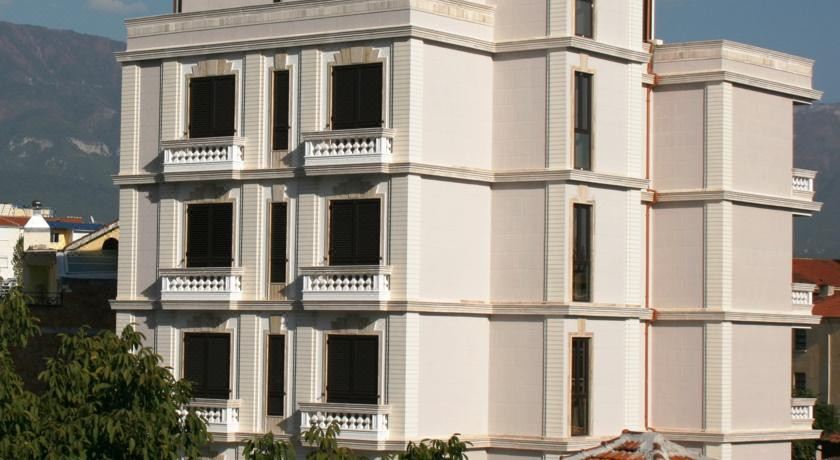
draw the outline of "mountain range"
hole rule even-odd
[[[74,32],[0,22],[0,202],[26,204],[37,198],[60,215],[93,216],[100,222],[117,218],[117,190],[110,180],[118,165],[120,88],[121,71],[112,54],[125,48],[123,43],[104,38]],[[795,108],[795,166],[818,171],[816,199],[824,203],[823,211],[812,218],[799,217],[795,219],[795,256],[840,259],[840,238],[834,238],[834,232],[840,225],[840,104],[817,104]]]

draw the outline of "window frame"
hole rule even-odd
[[[269,201],[268,232],[268,266],[269,270],[268,279],[270,285],[285,285],[289,283],[290,244],[290,207],[288,201],[278,201]],[[282,205],[285,209],[285,248],[283,266],[283,281],[274,281],[274,265],[273,261],[274,243],[274,218],[275,206]]]
[[[265,386],[264,390],[265,402],[265,416],[268,418],[285,418],[291,415],[288,409],[288,390],[289,374],[288,370],[289,358],[289,348],[290,342],[289,332],[284,330],[279,332],[271,332],[267,331],[264,335],[265,339]],[[271,375],[270,371],[271,355],[270,341],[272,337],[282,337],[284,352],[282,361],[283,375],[283,393],[282,414],[271,414],[269,406],[270,381]]]
[[[794,352],[799,353],[803,353],[807,351],[808,347],[808,330],[801,328],[793,328],[793,348]],[[799,342],[801,338],[802,342]]]
[[[588,303],[593,303],[594,294],[594,278],[593,274],[594,260],[594,227],[595,223],[594,202],[572,202],[571,230],[571,284],[571,298],[573,302]],[[577,233],[578,229],[577,222],[577,208],[589,208],[588,221],[588,232],[586,245],[588,248],[588,258],[587,281],[587,290],[585,298],[577,296],[575,290],[576,261]]]
[[[205,75],[198,75],[186,74],[186,81],[185,96],[186,102],[184,116],[184,131],[186,139],[193,139],[197,140],[218,137],[234,137],[238,135],[239,131],[239,123],[240,83],[239,72],[228,73]],[[193,102],[192,91],[192,84],[193,80],[204,80],[207,79],[233,79],[232,134],[215,135],[211,136],[194,137],[192,134],[192,106]]]
[[[593,362],[594,339],[592,334],[571,334],[569,338],[569,350],[568,354],[569,360],[568,374],[569,392],[569,406],[568,423],[570,436],[575,437],[583,437],[591,435],[592,421],[592,394],[594,369]],[[585,427],[574,427],[574,404],[575,403],[574,384],[575,378],[574,374],[575,360],[575,341],[585,341],[587,344],[587,366],[585,378],[586,380],[586,394]],[[583,431],[575,431],[576,428],[582,428]]]
[[[200,329],[194,329],[184,330],[181,335],[180,370],[180,379],[187,379],[186,373],[187,365],[187,336],[228,335],[228,361],[227,372],[228,378],[227,386],[228,393],[227,398],[216,398],[193,394],[192,399],[232,400],[236,390],[235,385],[237,380],[235,374],[235,363],[237,359],[234,340],[234,331],[226,330],[198,328]]]
[[[595,118],[593,112],[595,104],[595,73],[581,69],[575,69],[573,72],[572,85],[572,96],[573,100],[572,109],[572,169],[580,170],[593,171],[594,167],[594,122]],[[579,127],[581,102],[580,99],[580,83],[579,78],[588,81],[587,106],[586,128]],[[580,165],[578,161],[578,135],[588,135],[588,150],[586,153],[586,165]]]
[[[273,152],[287,152],[291,151],[292,139],[292,130],[293,118],[292,114],[293,96],[293,78],[291,66],[286,66],[282,68],[274,68],[270,71],[271,85],[271,111],[270,115],[271,119],[270,145]],[[278,73],[287,73],[287,105],[286,109],[287,115],[287,136],[285,148],[277,148],[276,141],[275,122],[277,113],[276,104],[277,91],[276,84],[276,77]]]
[[[380,331],[334,330],[329,331],[325,331],[323,335],[322,382],[322,397],[324,402],[331,404],[372,405],[382,405],[386,398],[386,388],[384,384],[384,336]],[[376,378],[376,402],[338,402],[330,401],[329,386],[329,368],[330,338],[335,336],[344,337],[376,339],[377,346],[376,355],[376,369],[377,373]]]
[[[378,194],[371,196],[353,196],[329,198],[327,201],[326,212],[326,222],[325,229],[326,233],[325,244],[325,261],[328,266],[361,266],[368,265],[381,266],[386,265],[385,251],[385,240],[387,236],[385,214],[385,197]],[[379,221],[378,248],[378,262],[371,264],[335,264],[333,261],[332,249],[333,245],[333,213],[332,215],[333,203],[342,201],[352,201],[356,202],[367,201],[379,201]]]
[[[236,204],[236,200],[231,199],[229,200],[221,200],[197,201],[185,202],[183,205],[183,219],[181,245],[182,243],[182,266],[186,268],[232,268],[237,266],[238,260],[238,216],[238,210]],[[227,203],[232,207],[231,220],[231,259],[230,264],[220,267],[190,267],[188,254],[189,244],[189,207],[195,205],[222,205]]]
[[[387,68],[384,60],[381,59],[370,62],[332,63],[327,64],[327,80],[328,102],[326,114],[328,130],[339,131],[357,129],[384,129],[387,125],[387,112],[386,108],[387,104]],[[380,121],[379,126],[361,127],[346,127],[336,128],[335,125],[335,70],[338,68],[354,68],[371,67],[378,66],[380,70]]]
[[[51,231],[50,234],[50,243],[59,243],[60,241],[60,232],[56,231]]]

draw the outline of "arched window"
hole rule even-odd
[[[117,239],[113,238],[108,238],[104,243],[102,247],[103,252],[104,251],[117,251],[119,243]]]

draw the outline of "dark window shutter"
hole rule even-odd
[[[211,258],[210,262],[212,267],[229,267],[232,263],[232,244],[233,222],[233,206],[231,203],[211,204],[210,248],[211,252]]]
[[[589,395],[590,384],[589,380],[590,368],[590,340],[587,338],[572,338],[572,376],[571,380],[572,404],[572,434],[575,436],[587,435],[589,426]]]
[[[362,200],[356,202],[356,214],[355,245],[356,250],[355,257],[355,264],[364,265],[378,265],[380,261],[380,200]]]
[[[375,336],[356,336],[354,342],[353,352],[352,387],[353,395],[355,402],[365,404],[376,404],[378,401],[378,338]]]
[[[287,203],[272,203],[271,207],[271,211],[270,272],[270,282],[275,283],[286,283],[287,227]]]
[[[186,255],[187,263],[187,267],[205,267],[210,266],[210,242],[209,238],[210,230],[210,205],[189,205],[187,212],[188,216],[187,223],[187,251]]]
[[[192,382],[193,394],[194,398],[228,399],[230,395],[230,335],[222,333],[185,334],[184,342],[184,378]]]
[[[382,127],[382,64],[373,64],[358,67],[358,100],[357,128],[374,127]]]
[[[284,409],[285,387],[284,383],[285,373],[284,363],[285,351],[285,336],[279,335],[271,335],[269,339],[268,364],[268,376],[267,415],[279,416],[284,414]]]
[[[328,402],[352,402],[351,382],[352,356],[352,345],[351,337],[347,336],[339,336],[333,335],[328,337],[327,384],[327,396]]]
[[[593,0],[576,0],[575,21],[575,33],[576,35],[588,38],[593,38]]]
[[[337,66],[333,68],[332,103],[332,129],[347,129],[355,127],[357,87],[358,85],[357,81],[358,77],[355,66]]]
[[[275,71],[274,76],[273,125],[273,150],[288,150],[289,146],[289,131],[290,127],[289,120],[289,94],[290,88],[289,71]]]
[[[209,137],[212,136],[213,126],[213,83],[211,79],[203,78],[190,79],[190,109],[189,130],[191,138]]]
[[[224,77],[216,77],[214,80],[214,125],[213,136],[233,136],[235,133],[234,123],[235,117],[235,76],[226,76]]]
[[[332,201],[330,206],[330,239],[329,260],[332,265],[353,265],[355,262],[354,234],[355,206],[355,201],[342,200],[340,201]]]
[[[195,78],[190,80],[190,109],[189,132],[191,138],[226,136],[231,136],[235,134],[235,76],[222,76],[220,77],[211,77]]]
[[[574,204],[573,211],[573,300],[578,301],[587,302],[591,301],[591,237],[592,205]]]

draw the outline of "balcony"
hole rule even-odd
[[[197,415],[206,421],[208,432],[212,434],[232,434],[239,431],[239,418],[241,401],[239,400],[194,399],[188,406],[195,410]],[[186,412],[182,411],[181,414],[186,416]]]
[[[390,297],[390,267],[376,266],[327,266],[323,267],[308,267],[299,269],[303,280],[303,301],[387,301]]]
[[[221,171],[231,171],[243,169],[243,160],[245,144],[244,139],[239,137],[215,137],[167,141],[161,143],[164,158],[163,163],[163,173]]]
[[[792,305],[794,310],[800,311],[803,313],[810,314],[813,303],[813,293],[816,286],[812,284],[804,283],[793,283],[792,288]]]
[[[163,269],[159,271],[161,279],[161,300],[166,301],[231,301],[240,300],[242,295],[242,280],[243,270],[239,268],[222,267],[224,268],[197,268],[175,269]]]
[[[380,441],[387,440],[388,436],[389,406],[354,404],[315,403],[300,403],[299,408],[301,412],[301,433],[313,426],[324,428],[336,421],[341,431],[338,439],[355,440]]]
[[[817,399],[811,398],[791,398],[791,413],[792,423],[794,427],[804,430],[811,430],[814,420],[814,406]]]
[[[301,136],[305,144],[304,159],[304,166],[328,166],[385,164],[392,162],[392,145],[394,134],[393,130],[380,128],[341,130],[305,133]]]
[[[799,198],[807,200],[813,200],[815,192],[815,179],[818,172],[802,169],[793,169],[792,174],[792,191],[793,195]]]

